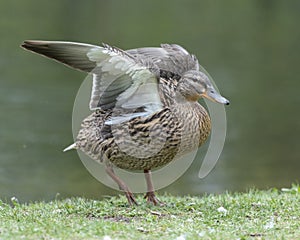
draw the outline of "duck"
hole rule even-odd
[[[92,113],[83,120],[79,131],[74,143],[63,151],[74,149],[80,150],[94,160],[104,165],[106,173],[111,177],[125,195],[130,206],[138,204],[131,190],[121,178],[116,175],[114,169],[119,168],[131,171],[143,171],[145,175],[147,190],[145,198],[152,205],[164,204],[156,197],[151,172],[200,147],[208,139],[211,129],[211,122],[209,114],[199,102],[200,98],[206,98],[217,103],[228,105],[229,101],[216,90],[207,74],[200,70],[200,65],[196,57],[178,44],[162,44],[158,47],[147,47],[125,50],[105,44],[101,46],[83,43],[60,41],[27,40],[22,43],[21,47],[32,52],[48,57],[75,69],[91,74],[93,78],[89,107]]]

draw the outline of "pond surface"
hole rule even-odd
[[[205,192],[245,191],[251,187],[265,188],[289,186],[291,183],[299,181],[300,157],[299,137],[300,131],[299,91],[300,87],[300,27],[300,1],[294,1],[172,1],[172,4],[160,1],[141,2],[137,0],[128,2],[124,1],[50,1],[41,3],[31,0],[25,1],[1,1],[0,6],[0,27],[1,31],[0,48],[0,140],[0,198],[5,200],[15,195],[20,201],[49,200],[54,199],[58,192],[61,197],[82,196],[97,198],[118,192],[106,187],[91,176],[82,164],[76,152],[63,153],[62,150],[72,142],[72,110],[75,97],[85,75],[44,58],[24,51],[19,46],[24,39],[67,40],[99,44],[103,42],[126,49],[147,46],[156,46],[162,43],[179,43],[197,56],[200,62],[212,76],[222,94],[231,101],[231,105],[226,107],[227,121],[227,133],[226,142],[221,156],[214,170],[204,179],[198,179],[198,172],[208,145],[202,147],[192,165],[184,175],[168,187],[161,190],[174,194],[201,194]]]

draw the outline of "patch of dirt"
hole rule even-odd
[[[107,220],[115,222],[124,222],[128,223],[132,221],[132,218],[130,218],[122,216],[105,216],[104,219]]]

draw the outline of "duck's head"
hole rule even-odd
[[[229,105],[229,101],[218,93],[212,84],[207,75],[202,72],[194,70],[190,70],[183,74],[183,75],[178,84],[177,90],[179,94],[189,101],[197,101],[202,97],[203,97],[215,102],[227,105]]]

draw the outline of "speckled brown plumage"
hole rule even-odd
[[[147,192],[145,197],[147,201],[156,205],[160,203],[154,193],[154,187],[151,180],[151,170],[165,165],[170,162],[199,147],[209,136],[211,124],[208,112],[197,102],[200,98],[205,97],[213,101],[225,104],[229,104],[228,100],[222,97],[214,88],[208,76],[201,71],[197,58],[178,45],[174,44],[162,44],[160,48],[150,47],[133,49],[125,51],[105,44],[101,46],[79,43],[55,41],[29,41],[22,43],[23,48],[54,59],[76,69],[87,72],[93,75],[93,83],[89,108],[94,112],[83,120],[80,130],[74,144],[71,145],[64,150],[79,149],[98,162],[104,163],[107,174],[114,180],[125,194],[129,204],[137,204],[132,193],[125,183],[114,173],[113,166],[128,170],[139,170],[144,171],[147,185]]]
[[[146,118],[135,118],[128,122],[123,123],[113,128],[104,124],[113,111],[104,111],[98,110],[85,119],[83,121],[75,143],[77,148],[84,152],[96,161],[110,163],[120,168],[130,170],[136,170],[153,169],[164,166],[175,158],[175,156],[180,156],[200,146],[207,138],[210,132],[211,125],[209,116],[205,109],[197,102],[190,102],[178,103],[175,96],[178,80],[171,76],[168,79],[161,77],[159,87],[161,98],[164,105],[164,109]],[[149,145],[150,141],[155,141],[155,143]],[[188,122],[184,121],[189,118]]]

